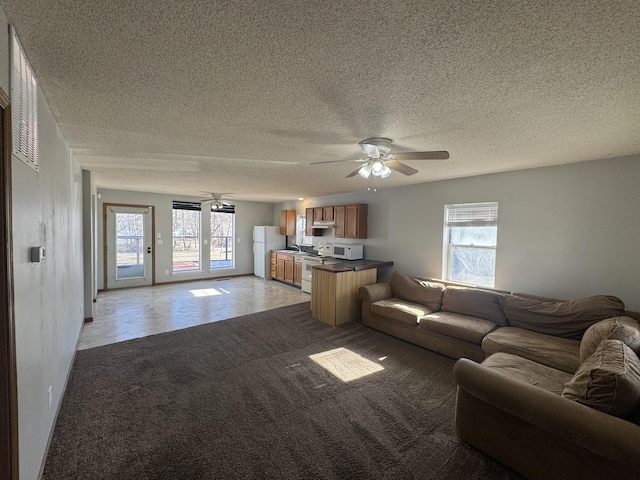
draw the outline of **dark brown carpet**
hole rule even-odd
[[[457,439],[454,426],[455,385],[452,379],[453,360],[354,323],[332,328],[311,318],[308,302],[224,321],[77,352],[73,370],[55,430],[43,477],[47,480],[141,479],[298,479],[324,478],[329,479],[518,479],[510,470]],[[327,351],[341,374],[357,374],[363,366],[381,366],[385,369],[350,381],[343,381],[309,357]]]

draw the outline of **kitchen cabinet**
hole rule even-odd
[[[307,208],[305,212],[306,216],[306,227],[305,234],[309,236],[319,236],[323,234],[324,229],[314,229],[312,226],[314,221],[333,221],[335,225],[334,228],[334,237],[339,238],[344,238],[363,239],[367,238],[368,204],[352,204],[348,205],[317,207]]]
[[[277,255],[275,252],[271,252],[271,278],[277,278]]]
[[[353,204],[351,205],[334,206],[334,212],[335,230],[333,235],[337,238],[346,238],[363,239],[367,238],[367,230],[368,204]]]
[[[298,274],[298,281],[297,285],[300,286],[301,282],[302,268],[301,257],[299,258],[300,262],[299,272],[297,272],[298,268],[296,262],[298,260],[298,256],[290,254],[276,253],[272,252],[272,256],[275,255],[275,275],[272,274],[272,277],[281,281],[292,284],[296,284],[296,271]],[[272,269],[273,267],[273,256],[272,258]]]
[[[296,210],[281,210],[280,223],[280,235],[295,235],[296,231]]]
[[[284,280],[285,282],[293,284],[294,282],[294,270],[295,272],[294,264],[294,260],[292,256],[290,259],[286,259],[284,263]]]
[[[334,326],[353,321],[360,321],[360,308],[361,304],[358,294],[359,287],[376,283],[377,279],[377,268],[358,270],[334,270],[315,267],[312,272],[313,279],[312,284],[311,302],[312,316],[330,325]]]
[[[310,236],[322,236],[324,229],[314,228],[312,227],[315,217],[315,208],[307,208],[305,211],[306,224],[305,231],[305,235]]]
[[[323,211],[324,211],[323,207],[316,207],[312,210],[314,210],[314,221],[322,221],[323,219]]]
[[[325,207],[313,207],[313,221],[334,221],[334,206],[327,206]]]
[[[285,271],[285,264],[286,256],[278,254],[276,256],[276,273],[275,277],[277,280],[284,281]]]

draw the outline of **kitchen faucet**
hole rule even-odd
[[[296,247],[299,253],[300,251],[301,253],[301,248],[300,246],[296,244],[292,244],[292,247]]]

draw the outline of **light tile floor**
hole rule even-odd
[[[303,292],[299,289],[276,281],[267,281],[254,276],[237,277],[205,280],[194,282],[114,290],[99,293],[97,300],[93,305],[93,323],[84,323],[78,345],[80,350],[212,322],[311,300],[310,294]]]

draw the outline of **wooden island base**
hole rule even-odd
[[[311,308],[313,317],[333,326],[340,325],[351,321],[360,320],[360,303],[358,292],[360,286],[377,283],[377,268],[372,268],[361,270],[349,270],[339,271],[315,267],[312,272],[312,285]]]

